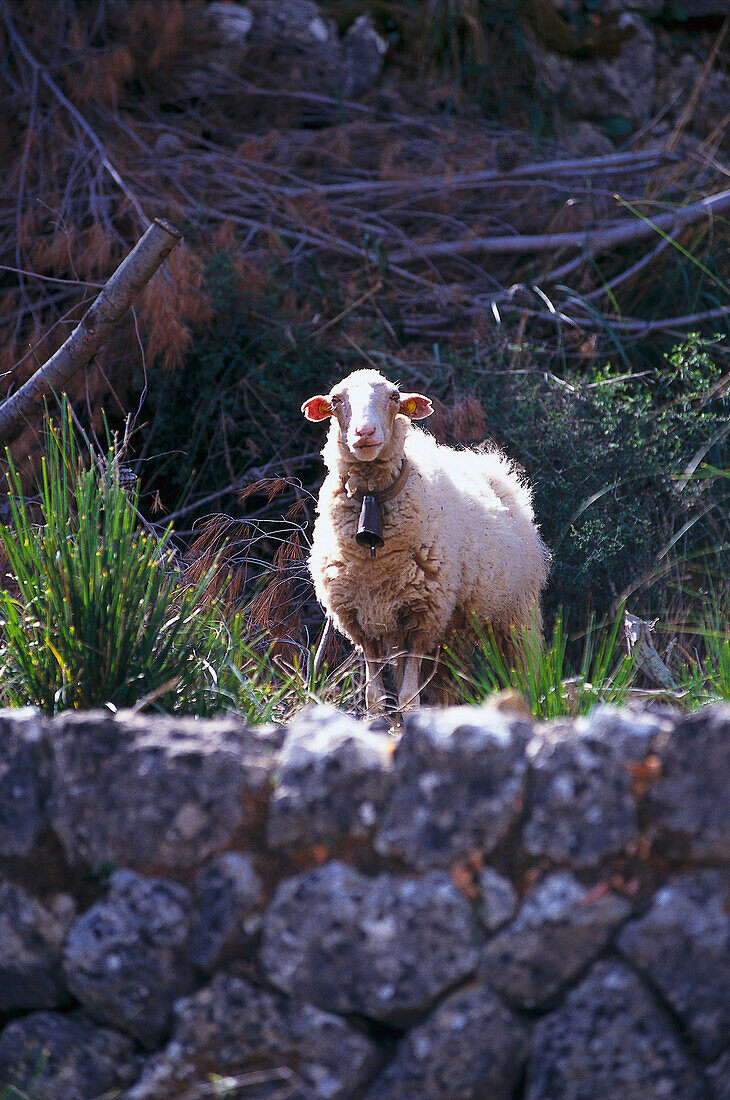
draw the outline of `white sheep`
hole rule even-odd
[[[366,706],[373,713],[386,703],[381,668],[395,657],[399,710],[418,705],[422,658],[436,658],[441,644],[472,615],[492,626],[497,637],[508,642],[512,628],[539,621],[539,598],[548,573],[549,555],[535,524],[530,489],[507,458],[496,450],[457,450],[441,445],[410,422],[433,412],[430,400],[419,393],[404,393],[375,369],[356,370],[325,395],[313,396],[301,406],[309,421],[332,420],[322,453],[328,472],[320,491],[309,566],[317,596],[338,629],[363,651],[367,669]]]

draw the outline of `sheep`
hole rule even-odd
[[[302,404],[302,412],[309,421],[332,420],[322,454],[328,472],[319,494],[309,564],[316,595],[338,630],[363,652],[366,665],[366,710],[376,714],[387,703],[381,669],[397,657],[395,677],[399,712],[419,705],[422,658],[436,659],[441,644],[472,616],[492,626],[497,637],[508,642],[512,628],[540,622],[539,602],[551,559],[535,524],[530,489],[511,462],[498,449],[458,450],[440,444],[411,422],[434,412],[429,397],[402,391],[375,369],[361,369],[349,375],[325,395],[315,395]]]

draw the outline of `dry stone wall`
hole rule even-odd
[[[226,1088],[228,1097],[284,1098],[592,1100],[599,1097],[730,1100],[730,706],[710,707],[689,716],[669,709],[637,712],[598,708],[588,719],[537,724],[517,713],[488,707],[415,712],[399,741],[332,708],[311,708],[285,728],[251,729],[233,719],[200,721],[100,712],[43,719],[31,711],[0,712],[0,1087],[11,1083],[41,1100],[196,1100]]]

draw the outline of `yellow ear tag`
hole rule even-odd
[[[411,398],[404,402],[401,408],[401,412],[408,416],[412,416],[416,411],[416,403],[415,399]]]

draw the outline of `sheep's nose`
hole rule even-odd
[[[377,430],[377,425],[373,424],[365,424],[355,428],[355,434],[359,437],[367,437],[375,435]]]

